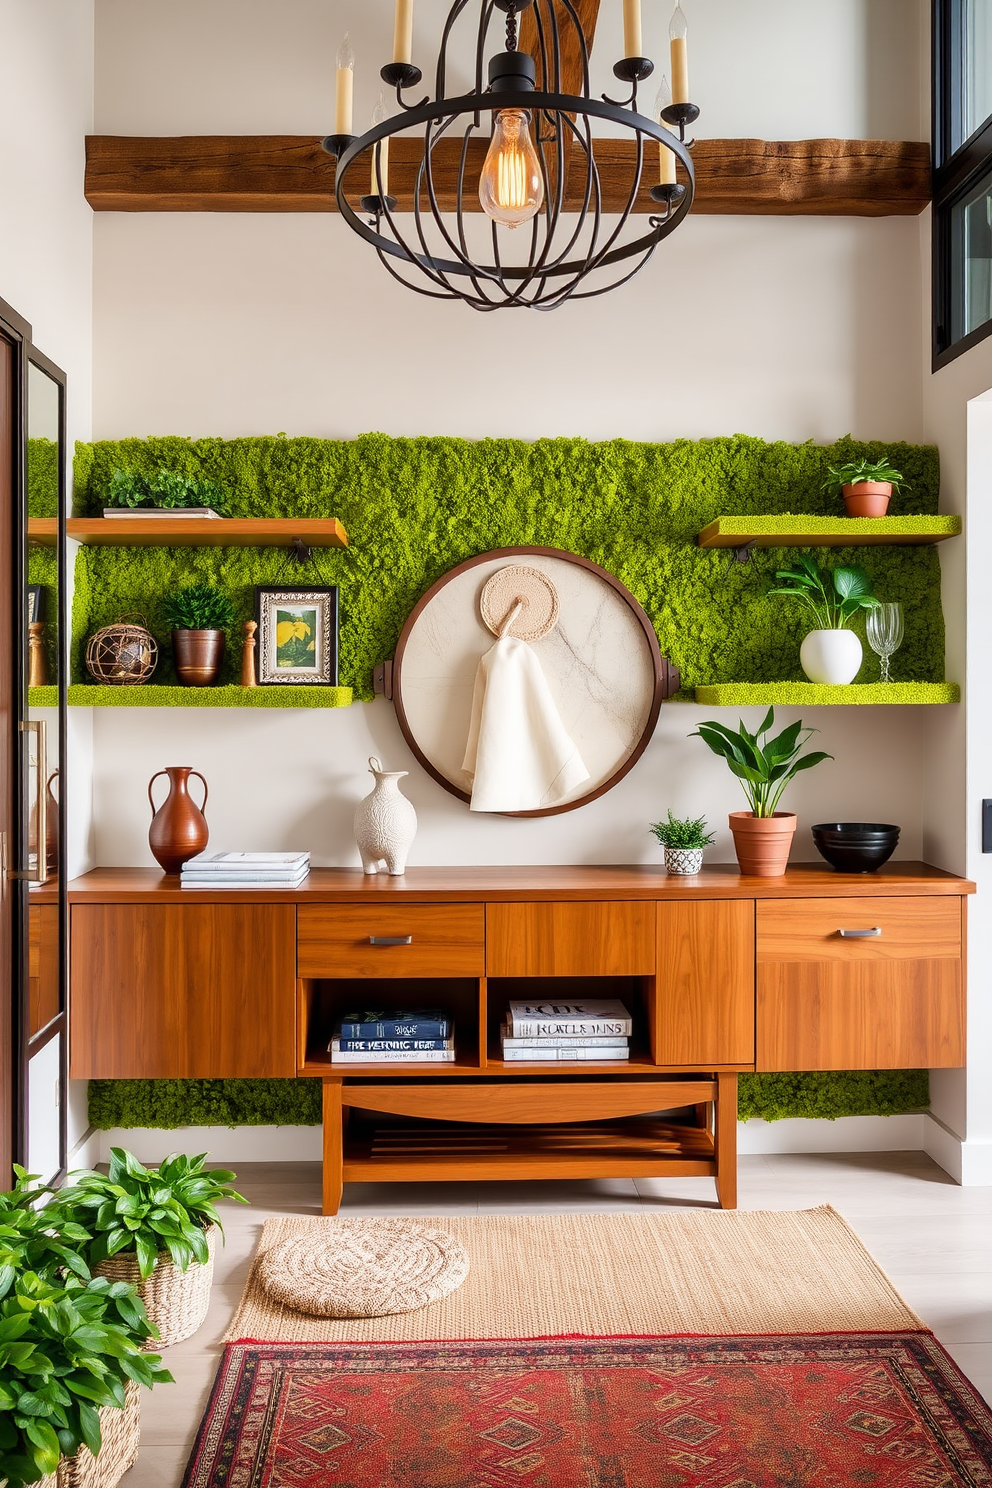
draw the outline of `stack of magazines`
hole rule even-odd
[[[453,1020],[440,1009],[426,1009],[400,1013],[369,1011],[345,1014],[328,1046],[332,1063],[356,1063],[455,1062]]]
[[[510,1002],[507,1020],[501,1028],[503,1061],[617,1061],[629,1059],[629,1040],[632,1029],[632,1019],[626,1007],[618,1000],[560,1001],[539,1003]]]
[[[254,889],[299,887],[309,874],[310,856],[307,852],[264,853],[219,852],[211,854],[200,854],[186,862],[181,869],[181,888],[229,888],[242,887]]]

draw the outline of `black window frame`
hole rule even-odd
[[[954,342],[949,341],[952,313],[952,240],[951,223],[953,210],[983,176],[992,173],[992,114],[957,149],[951,150],[954,122],[961,109],[964,46],[963,31],[964,0],[933,0],[932,11],[932,368],[935,372],[992,335],[992,318]]]

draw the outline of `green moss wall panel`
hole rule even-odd
[[[726,553],[697,547],[698,531],[717,516],[797,512],[839,516],[838,503],[820,490],[827,465],[852,458],[889,456],[913,487],[898,502],[902,514],[933,515],[938,510],[938,453],[929,447],[842,440],[830,446],[769,443],[746,436],[658,444],[552,439],[529,444],[513,440],[399,439],[371,433],[349,442],[285,437],[193,441],[172,437],[77,446],[75,512],[81,516],[101,511],[104,490],[115,467],[151,472],[161,466],[216,479],[228,489],[234,516],[339,516],[350,534],[350,549],[320,552],[317,569],[295,570],[279,549],[81,549],[77,558],[73,632],[73,681],[85,682],[81,652],[87,635],[129,609],[143,613],[159,638],[167,638],[160,603],[165,592],[189,582],[209,579],[232,594],[239,622],[251,615],[255,584],[334,582],[341,586],[341,682],[363,700],[371,699],[373,665],[392,654],[401,625],[419,596],[450,567],[479,551],[521,544],[559,547],[593,559],[621,579],[643,604],[655,624],[662,651],[681,667],[686,699],[699,684],[800,680],[798,650],[806,626],[798,605],[765,598],[766,580],[794,554],[765,549],[741,566]],[[831,564],[859,562],[872,574],[879,597],[906,605],[906,640],[893,665],[898,680],[943,680],[944,645],[937,551],[928,547],[833,549]],[[236,630],[221,681],[237,680],[240,646]],[[167,644],[155,682],[175,682]],[[873,678],[874,658],[867,658],[861,680]]]

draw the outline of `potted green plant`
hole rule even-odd
[[[167,622],[171,628],[174,664],[180,683],[190,686],[207,686],[216,682],[225,652],[225,631],[233,622],[234,615],[232,603],[227,595],[213,585],[202,583],[185,587],[166,597],[162,606]]]
[[[730,813],[729,821],[742,874],[774,878],[785,873],[797,821],[796,814],[777,810],[783,792],[795,775],[833,757],[821,751],[802,753],[814,730],[797,721],[772,737],[767,737],[775,723],[774,708],[770,708],[760,728],[752,735],[740,719],[737,732],[715,721],[702,722],[690,737],[700,737],[714,753],[722,757],[741,783],[751,810]]]
[[[12,1488],[49,1478],[61,1488],[112,1488],[136,1460],[139,1436],[139,1386],[173,1381],[158,1355],[142,1348],[153,1332],[132,1286],[105,1278],[47,1277],[32,1271],[14,1271],[0,1292],[0,1481]]]
[[[179,472],[161,468],[149,476],[132,470],[114,469],[105,491],[104,517],[163,515],[173,516],[220,517],[228,511],[228,497],[223,487],[214,480],[183,475]]]
[[[846,463],[836,467],[829,467],[822,489],[843,495],[847,517],[885,517],[893,490],[899,491],[906,484],[905,477],[885,459],[874,463],[864,459]]]
[[[702,866],[704,849],[715,841],[715,834],[706,832],[706,818],[682,819],[674,817],[669,807],[666,820],[652,825],[650,829],[664,849],[664,862],[667,873],[693,875],[699,873]]]
[[[837,685],[851,683],[857,675],[863,660],[863,650],[860,639],[849,627],[850,620],[861,610],[874,609],[879,603],[872,593],[872,582],[868,574],[858,566],[821,570],[813,560],[801,556],[792,568],[776,572],[777,585],[768,590],[769,595],[798,599],[818,624],[805,636],[800,649],[800,662],[807,677],[813,682]]]
[[[83,1256],[95,1274],[135,1283],[163,1346],[184,1340],[196,1331],[206,1315],[213,1275],[213,1255],[222,1226],[215,1205],[221,1199],[248,1202],[229,1185],[236,1175],[231,1171],[205,1168],[206,1153],[193,1157],[173,1154],[157,1168],[145,1168],[129,1151],[112,1147],[109,1173],[87,1171],[71,1174],[72,1184],[61,1192],[59,1204],[93,1236]]]

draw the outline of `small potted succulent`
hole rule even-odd
[[[231,1171],[205,1168],[206,1153],[193,1157],[173,1154],[157,1168],[147,1169],[126,1150],[112,1147],[109,1174],[88,1171],[71,1174],[72,1184],[60,1193],[60,1204],[93,1236],[83,1256],[95,1274],[135,1284],[162,1346],[182,1341],[197,1330],[207,1313],[213,1274],[213,1257],[218,1235],[223,1233],[215,1203],[222,1198],[248,1202],[229,1185],[236,1175]]]
[[[188,476],[163,468],[149,476],[130,470],[114,469],[105,492],[104,516],[113,518],[125,515],[147,516],[162,513],[171,516],[220,517],[228,511],[228,497],[223,487],[213,480]]]
[[[802,556],[792,568],[776,572],[777,585],[768,591],[769,595],[798,599],[813,616],[818,625],[804,637],[800,650],[800,661],[807,678],[816,683],[840,685],[851,683],[860,671],[863,659],[861,640],[849,627],[850,620],[861,610],[872,610],[880,603],[872,594],[872,582],[868,574],[858,566],[821,570],[813,560]]]
[[[701,722],[691,737],[701,737],[714,753],[725,759],[731,771],[740,781],[751,810],[730,813],[729,821],[742,874],[763,877],[779,877],[785,872],[797,823],[796,814],[777,810],[783,792],[795,775],[833,756],[821,751],[802,752],[814,730],[797,721],[772,738],[766,737],[775,724],[774,708],[770,708],[760,728],[752,735],[740,719],[737,732],[715,721]]]
[[[664,863],[667,872],[675,874],[694,875],[699,873],[702,866],[704,849],[715,841],[715,834],[706,832],[706,818],[682,819],[674,817],[669,807],[666,821],[654,823],[650,829],[664,849]]]
[[[225,630],[233,623],[234,613],[230,599],[224,592],[209,584],[203,583],[184,587],[163,600],[163,612],[171,629],[174,664],[180,683],[189,686],[205,686],[215,684],[223,661],[225,649]]]
[[[847,517],[885,517],[893,491],[900,491],[906,483],[903,475],[891,466],[887,459],[872,463],[864,459],[829,468],[822,490],[843,495]]]

